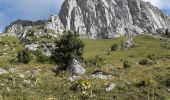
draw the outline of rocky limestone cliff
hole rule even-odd
[[[82,37],[95,38],[111,38],[118,37],[122,35],[128,35],[144,33],[157,34],[162,32],[166,29],[170,29],[170,21],[169,17],[160,10],[152,5],[148,2],[145,2],[141,0],[65,0],[61,8],[60,12],[58,16],[57,15],[51,16],[48,22],[44,26],[45,28],[55,30],[56,33],[61,33],[66,30],[71,30],[75,32],[78,32]],[[5,29],[5,32],[18,34],[23,27],[23,25],[18,25],[14,24],[9,26]]]
[[[141,0],[65,0],[65,1],[62,6],[61,10],[59,14],[61,21],[67,30],[72,30],[77,32],[81,34],[79,35],[95,38],[111,38],[126,34],[138,34],[144,32],[149,33],[156,34],[158,30],[163,29],[170,28],[170,19],[163,13],[160,10],[149,3]]]

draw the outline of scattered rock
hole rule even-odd
[[[74,59],[70,67],[71,69],[72,74],[75,75],[80,75],[84,74],[86,70],[82,67],[81,63],[75,59]]]
[[[110,92],[117,86],[113,83],[111,83],[107,85],[105,89],[107,91],[105,92]]]
[[[80,78],[79,76],[74,75],[68,78],[68,79],[73,82]]]
[[[92,78],[97,79],[107,79],[112,76],[112,75],[108,73],[101,70],[97,70],[92,73]]]
[[[126,49],[131,47],[134,46],[134,42],[133,39],[129,39],[123,43],[123,48],[125,48]]]
[[[41,73],[38,73],[42,70],[40,69],[34,68],[31,70],[31,74],[34,75],[39,75]]]
[[[17,71],[17,69],[15,68],[11,68],[10,67],[9,72],[13,73]]]
[[[36,51],[39,46],[39,44],[37,43],[31,43],[33,44],[25,45],[25,48],[27,48],[32,51]]]
[[[5,69],[0,69],[0,75],[4,74],[8,74],[8,71],[4,70]]]
[[[170,88],[168,88],[168,92],[170,92]]]
[[[25,86],[33,86],[32,82],[30,81],[32,80],[24,80],[23,83]]]
[[[19,74],[20,79],[21,78],[25,78],[25,74]]]

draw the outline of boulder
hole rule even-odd
[[[133,39],[129,39],[123,43],[123,48],[125,48],[126,49],[131,47],[135,45]]]
[[[74,75],[81,75],[85,73],[86,71],[83,67],[80,62],[75,59],[74,59],[71,64],[70,69],[71,69],[71,73]]]
[[[79,79],[80,77],[81,76],[74,75],[70,77],[67,79],[73,82]]]
[[[5,74],[9,74],[7,73],[9,72],[4,69],[0,69],[0,75]]]
[[[113,83],[111,83],[107,85],[105,89],[106,92],[110,92],[117,86]]]
[[[39,44],[37,43],[31,43],[33,44],[25,45],[25,48],[27,48],[32,51],[36,51],[39,46]]]
[[[107,79],[112,76],[112,75],[108,73],[101,70],[97,70],[92,73],[92,78],[97,79]]]

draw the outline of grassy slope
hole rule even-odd
[[[161,47],[159,39],[156,39],[152,37],[144,35],[140,35],[134,38],[137,45],[137,47],[126,50],[120,50],[113,52],[108,52],[112,44],[117,43],[119,44],[126,39],[124,37],[116,39],[104,40],[83,40],[86,45],[84,52],[84,56],[86,60],[92,58],[97,55],[102,55],[106,60],[106,65],[99,67],[86,66],[85,68],[88,70],[86,74],[88,75],[96,69],[102,69],[112,73],[116,74],[115,79],[103,81],[99,80],[90,80],[92,85],[91,89],[94,95],[93,99],[100,100],[111,100],[115,96],[119,100],[133,100],[131,99],[140,100],[153,99],[158,100],[156,99],[168,100],[170,97],[170,93],[168,93],[166,88],[160,83],[161,78],[169,73],[170,61],[168,60],[157,60],[160,63],[149,66],[142,66],[135,63],[144,58],[149,54],[157,54],[161,56],[170,55],[170,51]],[[5,83],[5,87],[0,85],[0,95],[6,100],[38,100],[47,99],[51,97],[61,100],[76,100],[76,98],[80,98],[81,93],[73,92],[69,89],[72,84],[73,83],[67,80],[69,73],[60,74],[59,76],[55,76],[55,73],[51,72],[52,65],[48,64],[38,64],[32,63],[28,65],[15,65],[8,63],[8,60],[12,58],[9,56],[16,53],[11,53],[9,49],[2,52],[8,52],[8,56],[0,56],[0,61],[1,65],[0,67],[8,66],[8,67],[12,66],[16,66],[20,70],[20,73],[30,70],[35,67],[39,68],[41,69],[40,74],[38,77],[38,84],[36,87],[32,87],[22,86],[22,81],[17,76],[16,80],[17,84],[13,84],[9,82],[6,83],[3,81],[9,76],[3,75],[5,76],[0,76],[1,83]],[[116,89],[112,92],[108,93],[105,92],[102,86],[104,82],[112,82],[117,85]],[[18,50],[21,46],[16,38],[8,37],[3,37],[4,41],[8,40],[11,41],[16,41],[17,46],[13,46],[12,48],[16,48]],[[122,60],[128,60],[132,62],[132,67],[128,69],[122,69],[123,64]],[[149,86],[145,87],[138,87],[134,86],[141,81],[145,81],[149,82]],[[2,47],[1,51],[6,47]]]

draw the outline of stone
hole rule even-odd
[[[10,67],[9,72],[13,73],[17,71],[17,69],[15,68],[11,68]]]
[[[25,48],[27,48],[32,51],[36,51],[38,49],[39,45],[38,43],[33,43],[31,44],[25,45]]]
[[[70,77],[67,79],[73,82],[80,78],[80,76],[74,75]]]
[[[92,78],[97,79],[101,79],[105,80],[111,77],[112,75],[108,73],[101,70],[97,70],[92,73]]]
[[[82,66],[80,62],[75,59],[72,61],[72,62],[70,67],[72,75],[81,75],[85,73],[86,71]]]
[[[92,73],[92,78],[97,79],[107,79],[107,76],[102,74],[100,71],[99,73],[93,74]]]
[[[32,86],[33,88],[33,82],[32,84],[31,80],[25,80],[24,78],[23,83],[23,85],[28,86]]]
[[[169,88],[167,90],[170,94],[170,88]]]
[[[107,85],[105,89],[106,92],[110,92],[117,86],[113,83],[111,83]]]
[[[4,74],[8,74],[9,72],[4,69],[1,69],[0,67],[0,75]]]
[[[34,68],[30,71],[31,73],[31,75],[38,76],[36,75],[40,75],[40,73],[41,69]]]
[[[63,24],[62,24],[60,19],[59,16],[55,15],[51,15],[49,19],[48,24],[47,23],[45,27],[48,29],[51,29],[55,31],[57,33],[62,34],[64,30],[64,28]]]
[[[131,47],[135,45],[133,39],[129,39],[123,43],[123,48],[125,48],[126,49]]]
[[[25,78],[25,74],[19,74],[20,79],[21,78]]]

